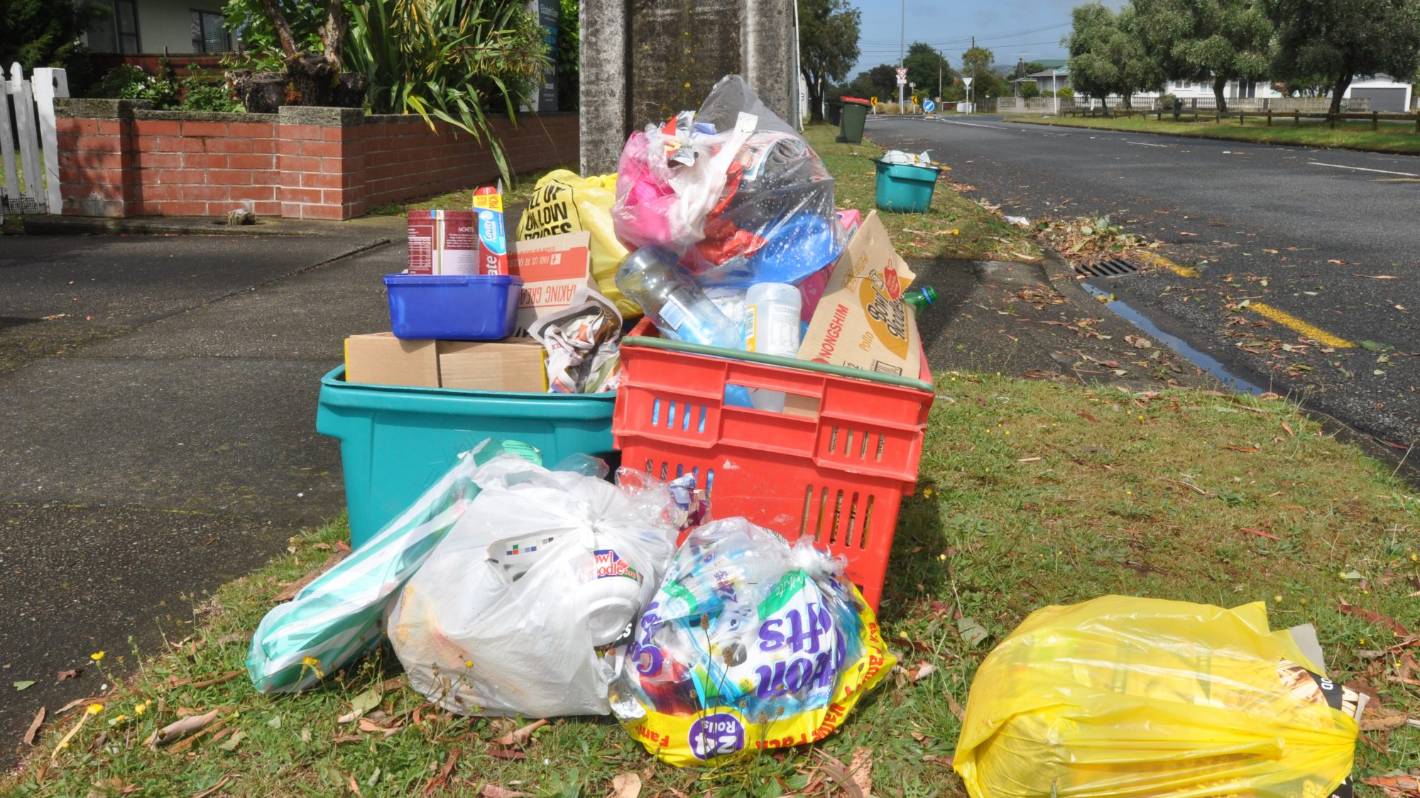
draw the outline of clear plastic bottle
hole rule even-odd
[[[743,324],[744,348],[748,351],[787,357],[796,357],[800,342],[801,295],[798,288],[791,284],[766,282],[753,284],[748,290],[745,300],[745,311]],[[752,405],[757,409],[783,413],[786,397],[782,392],[763,389],[754,389],[749,392]]]
[[[740,330],[707,296],[679,265],[673,253],[658,247],[642,247],[629,255],[618,270],[615,279],[618,288],[655,320],[663,334],[682,342],[733,349],[741,349]]]

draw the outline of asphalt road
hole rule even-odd
[[[123,676],[134,664],[133,652],[153,653],[166,640],[182,640],[202,594],[280,554],[291,534],[339,515],[344,503],[337,444],[313,431],[319,377],[340,361],[343,336],[387,328],[388,318],[380,275],[398,270],[406,258],[399,226],[392,233],[363,230],[341,237],[20,236],[0,238],[0,476],[0,704],[0,769],[24,752],[21,734],[41,706],[53,717],[69,700],[100,694],[110,675]],[[107,652],[102,671],[88,660],[98,649]],[[67,670],[80,670],[78,678],[58,679]]]
[[[1001,212],[1035,220],[1107,216],[1126,229],[1163,243],[1162,253],[1198,273],[1190,278],[1165,270],[1089,281],[1263,389],[1292,395],[1403,452],[1420,437],[1420,157],[1309,149],[1013,123],[987,116],[953,120],[869,119],[867,134],[883,146],[930,153],[953,168],[948,178],[969,187],[967,194],[1001,205]],[[1307,341],[1330,335],[1331,346]]]

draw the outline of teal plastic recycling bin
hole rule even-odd
[[[339,439],[353,549],[367,541],[447,472],[460,454],[487,438],[515,439],[536,447],[549,468],[573,453],[611,457],[614,450],[611,425],[616,393],[567,395],[496,392],[346,383],[342,365],[322,377],[316,423],[317,432]]]
[[[876,183],[876,204],[879,209],[891,212],[925,213],[930,207],[939,173],[938,168],[916,166],[908,164],[893,164],[878,159],[875,163],[877,172]]]

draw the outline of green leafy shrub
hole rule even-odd
[[[87,93],[93,97],[142,100],[148,101],[156,109],[169,109],[178,106],[179,91],[176,80],[170,74],[155,76],[134,65],[122,64],[110,69]]]
[[[240,112],[244,109],[236,100],[222,76],[198,70],[194,70],[179,82],[182,96],[181,108],[187,110],[213,112]]]
[[[506,181],[511,177],[502,148],[493,132],[487,113],[500,106],[513,119],[518,104],[536,90],[548,60],[539,22],[523,3],[508,0],[369,0],[347,4],[351,22],[343,60],[346,70],[365,77],[368,106],[375,113],[414,113],[431,122],[437,119],[470,133],[476,141],[486,142]]]

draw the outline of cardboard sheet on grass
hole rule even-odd
[[[876,212],[872,212],[863,221],[832,269],[824,294],[811,320],[798,354],[799,359],[901,376],[917,376],[923,368],[922,345],[911,306],[900,300],[916,276],[893,248],[887,232]]]

